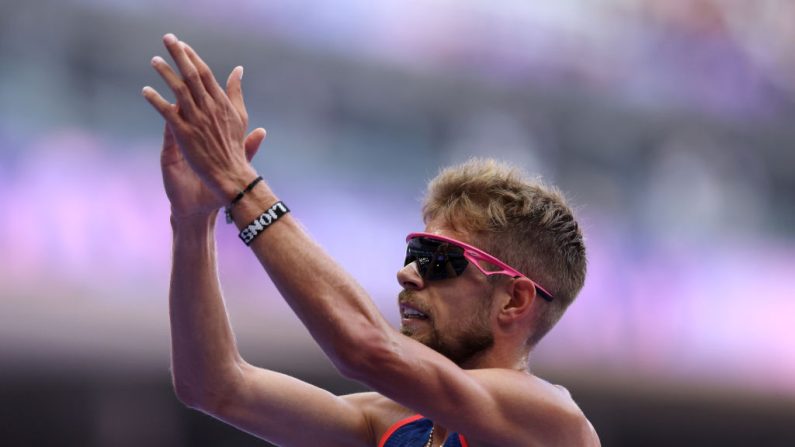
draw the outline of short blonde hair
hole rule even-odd
[[[543,311],[536,315],[534,329],[528,341],[529,346],[534,346],[557,322],[582,288],[586,273],[586,254],[582,232],[563,196],[556,188],[545,185],[539,180],[530,179],[519,170],[507,164],[490,159],[471,159],[463,164],[443,169],[429,184],[422,211],[425,222],[439,218],[453,230],[467,232],[473,239],[473,243],[517,269],[554,295],[554,300],[542,307]]]

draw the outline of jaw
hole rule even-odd
[[[403,319],[400,329],[401,333],[427,346],[455,363],[460,367],[466,369],[478,368],[490,354],[494,345],[494,336],[491,331],[483,327],[478,328],[474,327],[466,331],[457,334],[454,338],[443,336],[431,322],[426,320],[410,321]]]

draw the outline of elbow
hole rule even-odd
[[[174,377],[172,383],[175,395],[178,401],[187,407],[192,409],[201,410],[202,404],[201,406],[200,391],[197,387],[193,386],[187,382],[176,377]]]
[[[211,374],[187,377],[174,374],[172,384],[175,395],[179,402],[189,408],[213,415],[218,413],[230,396],[234,396],[242,375],[243,365],[238,365],[225,371],[217,371]]]
[[[174,373],[172,384],[174,393],[178,401],[189,408],[203,412],[208,414],[216,405],[213,399],[220,394],[215,390],[222,387],[223,380],[219,378],[197,377],[181,377]]]

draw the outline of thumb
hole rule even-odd
[[[266,130],[263,128],[257,128],[252,131],[246,138],[244,142],[245,151],[247,160],[250,161],[252,160],[266,136]]]
[[[227,80],[226,87],[226,93],[234,107],[243,119],[247,121],[248,119],[242,92],[242,84],[243,68],[242,66],[238,66],[231,72]]]

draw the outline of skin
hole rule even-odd
[[[173,262],[169,297],[172,344],[172,368],[176,394],[182,402],[273,443],[288,446],[316,445],[320,440],[327,446],[375,446],[392,423],[418,412],[435,421],[434,445],[440,445],[449,432],[463,432],[471,446],[595,446],[600,444],[590,424],[566,391],[528,373],[526,341],[534,311],[543,304],[529,280],[506,278],[491,284],[477,269],[469,268],[458,278],[425,283],[412,263],[396,274],[406,299],[431,314],[431,321],[403,321],[410,338],[389,326],[364,290],[309,237],[291,214],[287,214],[251,243],[253,251],[288,304],[341,373],[372,388],[375,392],[338,396],[283,374],[251,365],[240,357],[228,319],[218,278],[214,236],[216,212],[258,175],[249,162],[266,134],[259,128],[246,136],[248,121],[241,89],[242,67],[232,70],[224,90],[218,85],[208,67],[191,48],[169,33],[163,41],[177,68],[176,72],[159,56],[151,63],[177,97],[173,105],[148,86],[141,93],[166,121],[161,161],[165,189],[172,206]],[[237,228],[242,228],[279,199],[265,182],[261,182],[232,209]],[[458,352],[473,324],[478,335],[489,334],[494,342],[485,350],[470,349],[455,362],[425,345],[435,338]],[[452,231],[440,222],[431,221],[425,230],[469,242],[469,235]]]

